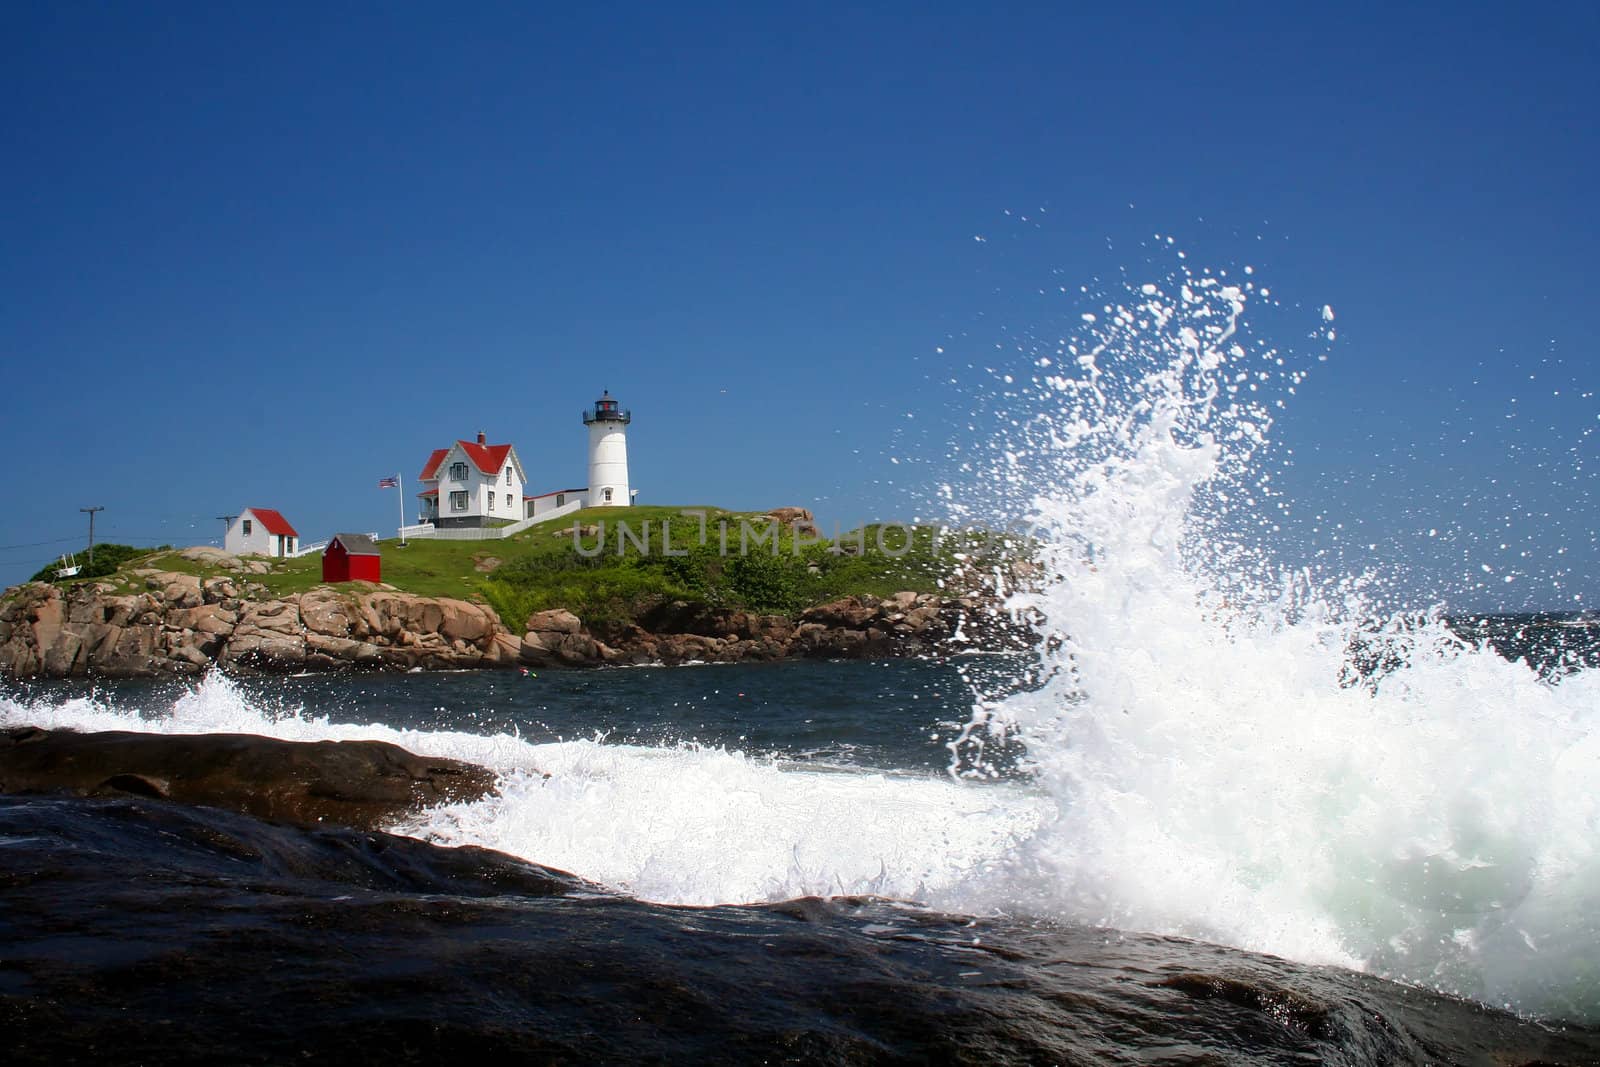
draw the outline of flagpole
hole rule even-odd
[[[405,525],[404,518],[404,496],[403,473],[397,473],[397,477],[399,493],[399,516],[400,526],[397,531],[398,547],[403,547],[407,544],[404,539],[403,530]]]

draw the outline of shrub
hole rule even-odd
[[[100,543],[94,547],[94,559],[91,564],[85,555],[79,561],[81,568],[78,574],[68,579],[57,579],[56,573],[61,567],[60,559],[53,560],[35,574],[30,580],[43,582],[66,581],[77,581],[108,576],[115,573],[123,564],[131,560],[157,552],[170,550],[171,545],[162,545],[155,548],[138,547],[115,543]]]

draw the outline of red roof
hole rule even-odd
[[[422,497],[439,496],[439,490],[435,488],[436,489],[425,490],[415,495]]]
[[[459,440],[455,443],[460,446],[477,468],[486,475],[497,476],[502,469],[512,446],[508,444],[492,445],[481,445],[474,442]],[[419,480],[429,480],[435,477],[440,465],[451,449],[436,449],[430,455],[421,473]]]
[[[434,477],[440,464],[448,453],[449,449],[437,449],[432,451],[421,473],[419,480],[428,480]]]
[[[286,519],[277,510],[253,507],[248,509],[270,534],[283,536],[298,537],[298,533]]]
[[[458,441],[458,443],[468,455],[481,472],[496,477],[504,465],[507,456],[511,448],[511,444],[491,445],[480,445],[472,442]]]

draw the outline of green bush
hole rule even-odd
[[[93,563],[89,562],[86,553],[80,555],[77,560],[81,567],[78,574],[70,578],[58,579],[56,573],[61,567],[61,560],[55,559],[39,570],[30,580],[39,582],[78,581],[112,575],[124,564],[132,560],[157,552],[170,550],[171,545],[162,545],[155,548],[147,547],[138,547],[115,543],[95,544]]]
[[[775,555],[753,551],[747,554],[731,556],[724,561],[723,570],[733,595],[749,609],[765,612],[786,613],[801,607],[801,579],[806,572],[804,562],[791,555]]]

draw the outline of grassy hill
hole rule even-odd
[[[770,613],[788,614],[848,595],[884,595],[903,590],[934,592],[964,565],[982,564],[979,535],[937,537],[932,527],[915,528],[909,540],[901,527],[874,527],[842,536],[838,545],[770,523],[763,515],[706,507],[704,544],[699,520],[678,507],[591,508],[496,541],[415,540],[402,548],[391,539],[381,542],[383,581],[404,592],[476,600],[491,605],[510,628],[518,627],[532,611],[564,606],[590,621],[621,621],[664,599],[683,599]],[[321,584],[321,556],[317,554],[272,562],[269,573],[248,578],[269,596],[303,592]],[[204,576],[220,572],[179,556],[175,550],[129,558],[111,581],[130,590],[144,587],[134,568],[150,567]],[[602,528],[603,536],[581,536],[577,550],[571,532],[574,526]]]

